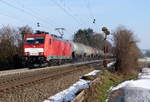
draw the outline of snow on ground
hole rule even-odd
[[[115,87],[111,88],[111,91],[115,91],[116,89],[116,95],[118,91],[119,92],[122,92],[120,93],[110,101],[113,102],[150,102],[150,68],[143,68],[141,72],[140,74],[139,72],[138,78],[136,80],[132,80],[126,81],[122,83]],[[106,102],[109,102],[107,98]]]
[[[48,99],[43,102],[69,102],[75,98],[77,93],[83,89],[88,87],[90,85],[91,81],[87,80],[80,79],[79,81],[78,81],[67,89],[60,92],[53,96],[52,96]],[[100,72],[100,70],[95,70],[87,74],[85,74],[85,76],[96,75],[96,73]]]
[[[137,61],[142,62],[150,62],[150,57],[143,57],[145,58],[141,58]]]
[[[141,73],[139,73],[138,78],[139,79],[150,79],[150,68],[143,68]]]
[[[126,81],[122,83],[117,86],[112,88],[112,91],[117,90],[121,88],[128,87],[134,87],[148,89],[150,90],[150,68],[143,68],[141,73],[139,73],[138,78],[139,79]]]
[[[99,70],[95,70],[89,73],[84,75],[85,76],[94,76],[99,72],[101,71]]]
[[[76,93],[80,90],[88,87],[90,83],[90,81],[86,81],[81,79],[79,81],[74,84],[69,88],[59,93],[58,93],[55,95],[51,97],[47,100],[43,101],[46,102],[68,102],[73,99],[74,99]]]
[[[115,64],[115,60],[114,62],[108,63],[107,66],[108,68],[114,65]]]

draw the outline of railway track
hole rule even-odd
[[[6,70],[0,71],[0,77],[3,76],[10,74],[14,74],[20,72],[24,72],[28,70],[28,68],[20,68],[18,69]]]
[[[102,64],[99,62],[103,62],[96,60],[98,61],[93,61],[89,62],[81,63],[66,65],[62,66],[62,68],[57,67],[53,68],[35,69],[34,71],[22,73],[18,73],[11,76],[7,76],[7,77],[0,78],[0,92],[4,92],[9,91],[15,89],[22,88],[28,85],[35,84],[43,81],[47,79],[54,80],[54,79],[62,76],[69,73],[75,72],[79,70],[86,70],[84,69],[79,68],[82,66],[88,65],[86,66],[91,66],[97,64]]]
[[[90,65],[91,62],[92,64],[95,63],[100,62],[98,61],[102,62],[102,60],[95,60],[97,61],[83,62],[71,64],[67,64],[59,66],[54,66],[42,68],[36,69],[26,69],[28,68],[23,69],[19,69],[7,71],[0,71],[0,84],[3,83],[13,80],[17,80],[19,77],[19,79],[23,77],[24,79],[24,76],[31,74],[31,75],[36,74],[40,74],[44,72],[44,74],[46,70],[47,72],[50,71],[52,72],[53,70],[59,68],[59,69],[62,68],[66,67],[79,66],[86,64]],[[4,81],[2,80],[6,80]]]
[[[76,69],[72,69],[67,71],[63,71],[56,74],[44,73],[41,74],[37,76],[28,76],[23,78],[19,78],[15,80],[8,81],[0,85],[0,92],[3,92],[11,90],[11,89],[20,88],[30,84],[34,84],[42,81],[46,79],[51,79],[52,80],[59,76],[64,76],[62,75],[66,74],[80,70],[82,69],[78,68]]]

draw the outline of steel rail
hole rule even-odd
[[[98,62],[102,67],[102,63],[99,62],[102,62],[102,59],[101,61],[91,62],[82,64],[72,65],[68,66],[65,70],[65,68],[56,68],[56,69],[52,71],[49,69],[46,70],[46,69],[41,70],[35,73],[33,71],[33,75],[32,73],[29,73],[29,75],[27,74],[26,76],[24,73],[24,76],[20,77],[21,74],[20,74],[17,76],[19,77],[15,76],[16,78],[13,78],[9,80],[5,80],[0,82],[0,92],[3,92],[8,91],[13,89],[22,88],[28,85],[35,84],[39,82],[43,81],[47,79],[51,79],[52,80],[58,77],[58,76],[62,76],[67,74],[70,73],[81,70],[86,70],[85,69],[85,68],[83,69],[82,66],[89,65],[90,65],[94,66],[96,62],[97,64]],[[72,67],[72,68],[69,67],[73,66]],[[89,68],[91,67],[86,67]]]

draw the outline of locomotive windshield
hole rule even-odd
[[[26,38],[26,43],[29,44],[44,44],[44,37],[28,37],[30,38]]]

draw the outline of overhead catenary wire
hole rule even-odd
[[[84,0],[86,5],[87,10],[88,9],[90,21],[89,22],[91,26],[91,23],[94,27],[94,28],[98,30],[99,29],[97,23],[96,17],[94,15],[92,11],[91,4],[92,3],[88,0]],[[73,10],[68,6],[66,4],[64,0],[58,0],[62,2],[63,2],[63,3],[65,7],[69,12],[73,13]],[[84,20],[80,19],[80,17],[77,17],[81,20],[79,21],[83,21]],[[83,24],[87,24],[85,23],[87,22],[83,23]],[[78,16],[77,14],[76,17]]]
[[[93,23],[95,27],[95,29],[99,29],[97,24],[97,20],[93,13],[91,6],[91,4],[90,0],[84,0],[86,5],[87,10],[88,10],[91,21],[92,25]]]
[[[73,13],[73,10],[71,8],[67,6],[65,2],[63,3],[65,7],[64,7],[59,3],[56,0],[52,0],[53,3],[56,4],[56,6],[58,6],[62,11],[73,19],[75,23],[78,24],[78,27],[80,27],[81,25],[84,26],[85,23],[83,23],[81,19],[79,20],[79,19],[77,19],[78,18],[71,14]],[[75,29],[77,30],[78,28]],[[67,33],[68,31],[66,30]],[[67,7],[65,8],[65,7]],[[68,8],[66,9],[66,8]],[[69,31],[71,33],[71,32]],[[63,0],[62,0],[63,1]],[[71,13],[70,13],[71,12]]]
[[[39,22],[39,20],[46,23],[47,25],[47,21],[44,20],[39,17],[36,16],[38,15],[33,14],[33,11],[32,13],[28,11],[23,7],[21,7],[15,6],[7,1],[1,0],[0,1],[0,2],[7,5],[8,6],[18,10],[21,11],[21,12],[33,17],[35,22]],[[59,5],[60,8],[62,8],[63,11],[70,16],[81,26],[83,24],[79,21],[77,21],[79,20],[70,13],[63,7],[60,5],[58,4],[60,3],[58,3],[54,1],[57,5]],[[48,27],[47,26],[47,28],[48,28]]]
[[[29,12],[22,8],[15,6],[10,3],[3,0],[0,0],[0,2],[4,3],[2,4],[6,4],[6,5],[18,10],[28,15],[33,17],[35,22],[37,22],[39,20],[43,22],[43,23],[47,23],[47,22],[39,18],[33,14]],[[48,28],[49,28],[49,27],[48,26]]]
[[[3,17],[7,17],[7,18],[15,20],[15,23],[22,24],[24,24],[23,20],[24,22],[25,20],[11,16],[7,14],[4,14],[0,13],[0,16]],[[5,25],[1,26],[1,27],[5,27],[3,26]],[[8,23],[8,25],[9,25],[9,24]]]
[[[62,3],[63,1],[64,7],[65,8],[67,8],[65,9],[72,13],[72,15],[76,16],[76,19],[77,17],[80,21],[81,22],[84,24],[86,24],[86,23],[83,19],[82,20],[76,12],[75,14],[71,7],[66,4],[64,0],[60,0]]]
[[[53,3],[57,5],[60,9],[64,11],[64,13],[65,13],[73,19],[77,24],[81,26],[82,25],[83,25],[79,20],[68,11],[59,3],[55,0],[51,0]]]
[[[84,0],[86,5],[86,7],[89,13],[90,23],[91,24],[95,27],[95,29],[99,30],[97,29],[99,29],[97,24],[97,20],[93,13],[90,0]],[[68,6],[66,4],[64,0],[58,0],[62,2],[63,2],[63,3],[65,7],[69,12],[73,13],[73,10]],[[80,19],[80,17],[78,17],[80,20],[80,22],[84,20]],[[82,23],[85,24],[87,23]],[[76,16],[77,18],[77,15]]]
[[[34,15],[28,12],[21,8],[15,6],[10,3],[3,0],[0,0],[0,2],[1,2],[13,8],[18,10],[31,16],[37,19],[38,18]]]
[[[59,0],[62,4],[64,6],[64,10],[65,8],[69,13],[70,11],[73,16],[77,16],[76,17],[79,21],[80,22],[85,25],[87,23],[82,19],[81,19],[77,13],[74,13],[74,10],[69,6],[68,5],[66,2],[66,0]],[[78,28],[75,29],[78,30]],[[67,30],[67,32],[68,32],[68,31]],[[74,33],[75,33],[75,32],[74,31]]]
[[[2,16],[10,18],[19,22],[21,22],[23,21],[19,19],[8,15],[6,14],[1,14],[0,12],[0,16]]]
[[[25,7],[23,3],[19,2],[16,3],[20,3],[18,4],[21,5],[23,9],[24,9],[28,10],[27,9],[31,12],[33,13],[31,14],[38,15],[39,15],[39,12],[36,12],[41,10],[36,8],[36,10],[34,10],[28,7]],[[48,18],[50,17],[45,16],[47,15],[42,15],[42,17],[37,17],[43,20],[45,23],[46,21],[46,25],[47,23],[48,22],[50,21],[52,26],[54,27],[53,23],[54,24],[57,25],[55,21],[54,23],[54,20],[50,19]],[[48,21],[45,20],[45,19],[49,19]]]
[[[90,18],[93,20],[95,19],[94,15],[91,8],[90,1],[88,0],[84,0],[89,13]]]
[[[46,23],[46,24],[50,21],[52,26],[55,28],[54,24],[58,26],[59,25],[55,22],[53,22],[55,21],[51,19],[51,21],[49,18],[50,17],[48,17],[44,15],[42,15],[42,19],[40,16],[39,18],[45,21]],[[27,9],[33,13],[34,15],[38,15],[39,13],[40,12],[35,12],[37,11],[37,7],[36,9],[36,11],[29,8],[24,6],[25,5],[19,2],[19,5],[23,5],[22,6],[23,9]],[[47,21],[44,19],[48,19],[50,20]],[[39,8],[38,11],[40,11]],[[39,23],[38,21],[39,25],[41,24]],[[67,30],[66,29],[66,31],[67,31]],[[69,30],[69,32],[70,32],[70,31]]]

